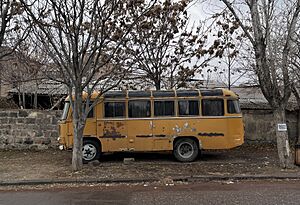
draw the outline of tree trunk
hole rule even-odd
[[[292,90],[294,95],[297,101],[298,109],[297,130],[297,138],[295,139],[295,143],[298,144],[300,143],[300,93],[296,85],[294,84],[293,83]]]
[[[26,103],[25,96],[26,98],[25,93],[23,90],[22,95],[22,101],[23,109],[26,109],[26,106],[25,105]]]
[[[38,105],[37,107],[37,97],[38,93],[37,95],[38,88],[38,84],[36,80],[35,88],[34,99],[34,109],[37,109]]]
[[[22,104],[21,93],[19,89],[18,90],[18,103],[20,108],[22,108]]]
[[[81,170],[83,165],[82,160],[82,156],[83,132],[83,128],[82,128],[80,120],[78,120],[73,122],[74,130],[74,138],[73,145],[72,162],[72,169],[73,171],[77,171]]]
[[[161,88],[161,83],[158,79],[156,82],[155,80],[155,86],[156,90],[160,90]]]
[[[2,85],[1,72],[0,75],[0,96],[2,96]]]
[[[80,88],[76,88],[75,91],[75,97],[73,105],[73,123],[74,133],[72,161],[72,167],[73,171],[76,171],[81,170],[83,165],[82,160],[82,152],[83,136],[84,124],[83,116],[82,111],[83,113],[82,104],[83,100],[82,99],[82,92]]]
[[[274,117],[276,129],[276,133],[277,147],[279,159],[280,166],[283,168],[289,168],[293,167],[292,158],[292,157],[289,144],[288,136],[288,132],[286,131],[279,131],[278,128],[278,124],[286,124],[286,120],[285,109],[281,107],[280,107],[275,110],[274,111]]]
[[[229,56],[228,57],[228,89],[231,90],[231,68],[232,64],[231,66],[231,60]]]
[[[297,129],[297,135],[296,144],[300,144],[300,107],[298,107],[298,114]]]

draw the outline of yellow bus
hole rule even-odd
[[[242,145],[244,141],[244,129],[241,112],[237,95],[231,91],[226,89],[213,89],[211,90],[174,90],[144,91],[111,91],[104,94],[99,102],[89,114],[86,123],[84,130],[83,147],[83,161],[88,162],[99,158],[101,153],[116,152],[141,152],[172,151],[174,156],[178,161],[185,162],[194,161],[197,157],[201,150],[210,149],[227,149],[236,147]],[[66,98],[65,105],[60,125],[60,135],[59,140],[62,149],[71,149],[73,144],[73,130],[71,112],[69,98]],[[91,100],[95,99],[96,95],[95,93]]]

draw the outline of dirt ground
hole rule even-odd
[[[202,175],[223,176],[262,175],[279,175],[300,174],[300,167],[295,166],[295,168],[288,170],[282,170],[278,164],[276,147],[271,145],[245,145],[231,150],[209,151],[205,151],[195,162],[189,163],[182,163],[175,161],[171,153],[148,153],[130,154],[120,153],[103,155],[100,160],[100,163],[92,163],[84,165],[84,169],[79,172],[72,172],[71,167],[71,157],[72,153],[69,151],[61,151],[52,149],[41,151],[32,151],[26,150],[20,151],[14,150],[4,151],[0,151],[0,182],[6,181],[40,179],[79,179],[83,178],[112,179],[121,179],[142,178],[146,177],[163,179],[167,177],[198,176]],[[124,157],[134,157],[135,161],[128,164],[123,163]]]

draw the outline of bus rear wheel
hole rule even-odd
[[[176,141],[174,147],[173,152],[174,156],[178,161],[183,162],[189,162],[193,161],[197,158],[199,151],[198,145],[197,144],[195,140],[188,138],[184,138]]]
[[[95,160],[99,159],[100,153],[100,147],[99,143],[94,140],[88,139],[83,139],[82,155],[83,163],[87,163],[92,161]]]

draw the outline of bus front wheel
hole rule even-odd
[[[82,153],[83,163],[87,163],[92,161],[95,160],[99,159],[100,153],[100,147],[99,143],[94,140],[88,139],[84,139],[83,142]]]
[[[189,162],[193,161],[197,158],[199,151],[199,150],[198,146],[195,140],[188,138],[184,138],[176,141],[174,147],[173,152],[174,156],[178,161],[185,162]]]

